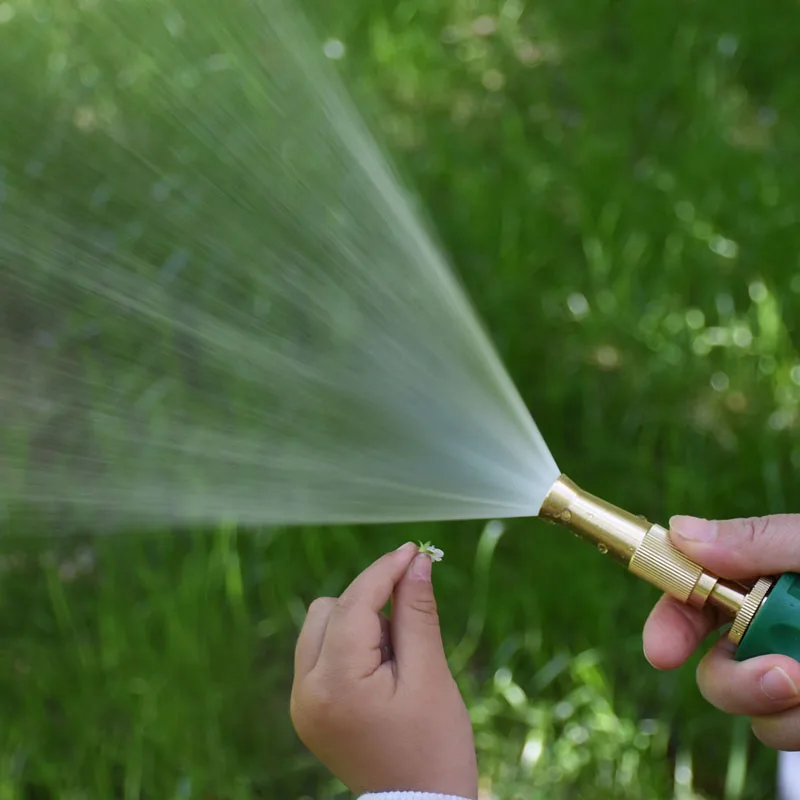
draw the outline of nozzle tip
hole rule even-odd
[[[568,513],[568,508],[578,495],[580,490],[574,482],[563,473],[552,485],[543,502],[539,512],[540,517],[556,521],[563,520],[563,514]]]

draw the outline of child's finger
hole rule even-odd
[[[309,607],[305,621],[298,639],[295,654],[295,679],[300,679],[309,674],[316,664],[319,658],[330,617],[337,602],[335,598],[323,597],[313,601]]]
[[[381,658],[381,664],[385,663],[391,660],[394,654],[391,633],[391,628],[389,620],[385,615],[381,614],[380,619],[381,636],[379,645]]]
[[[332,622],[338,621],[351,609],[357,607],[364,608],[379,613],[388,602],[397,583],[401,578],[418,549],[413,543],[408,543],[397,550],[384,555],[361,573],[347,588],[339,598]]]
[[[381,629],[379,614],[390,598],[395,586],[402,576],[417,551],[417,546],[408,544],[391,553],[385,555],[371,565],[354,580],[337,601],[330,616],[320,658],[330,663],[347,664],[358,672],[368,669],[372,663],[372,657],[380,647]]]
[[[441,668],[448,669],[442,641],[436,602],[431,579],[432,563],[428,556],[417,555],[396,587],[393,601],[391,618],[393,643],[399,675],[408,675],[413,679],[425,680],[425,676],[438,675]]]

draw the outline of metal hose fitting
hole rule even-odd
[[[593,543],[601,554],[608,554],[623,564],[631,572],[684,603],[700,609],[708,605],[719,609],[734,621],[728,635],[731,641],[738,645],[775,581],[770,578],[761,578],[751,587],[716,577],[689,559],[672,544],[667,530],[602,500],[581,489],[567,477],[562,474],[549,490],[539,513],[541,517],[567,528],[583,539]]]

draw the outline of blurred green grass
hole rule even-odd
[[[352,0],[316,9],[321,35],[341,38],[348,50],[340,65],[371,121],[381,130],[441,236],[562,469],[594,492],[658,521],[676,512],[725,517],[790,510],[800,456],[796,435],[800,395],[798,231],[798,60],[794,39],[800,7],[785,0],[746,5],[590,0],[537,3]],[[707,797],[770,798],[775,757],[747,738],[746,727],[706,707],[694,686],[692,665],[666,676],[649,669],[641,654],[640,629],[655,593],[564,533],[534,520],[513,522],[491,550],[478,523],[332,530],[173,532],[86,540],[94,562],[84,575],[72,561],[78,542],[27,538],[22,523],[0,541],[5,556],[0,624],[0,694],[5,712],[0,732],[0,798],[332,798],[344,795],[294,739],[287,715],[292,646],[307,604],[314,596],[336,593],[375,556],[405,539],[430,538],[448,554],[436,574],[445,635],[474,715],[485,778],[499,798]],[[1,158],[31,158],[37,142],[14,123],[11,104],[25,92],[46,126],[62,114],[59,99],[41,88],[19,58],[44,58],[17,28],[13,47],[0,51],[0,74],[17,88],[2,103],[8,123],[0,133]],[[92,167],[101,173],[112,152],[92,151]],[[63,181],[89,186],[77,163]]]

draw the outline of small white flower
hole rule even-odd
[[[419,553],[426,555],[431,558],[432,562],[437,562],[442,561],[444,554],[443,550],[434,547],[430,541],[425,543],[419,542]]]

